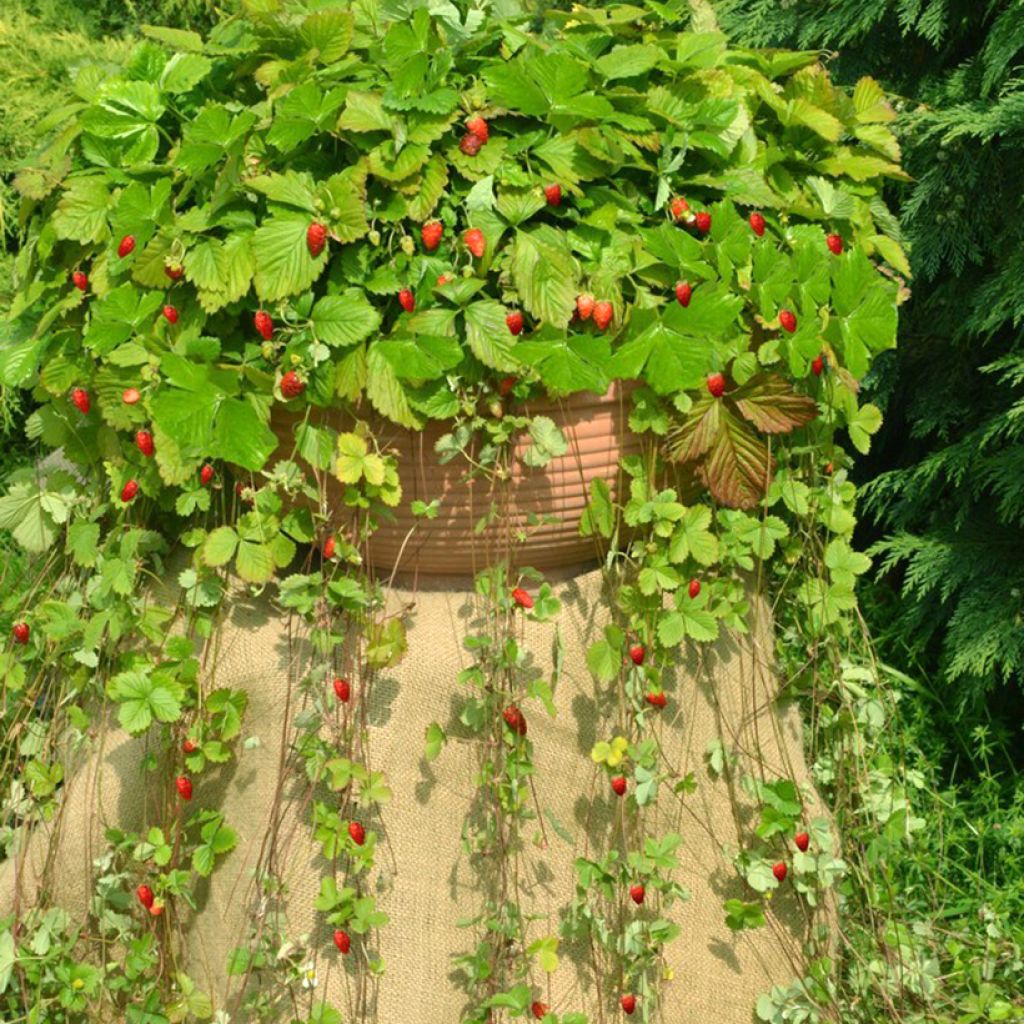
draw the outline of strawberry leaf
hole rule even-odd
[[[310,255],[306,240],[309,218],[286,215],[278,215],[264,222],[253,234],[252,245],[255,261],[255,286],[257,295],[264,301],[275,301],[304,291],[311,286],[326,266],[329,246],[315,259]]]
[[[742,416],[764,433],[787,433],[812,421],[818,415],[817,405],[811,398],[797,394],[790,383],[777,374],[762,374],[751,379],[733,394],[730,399]]]

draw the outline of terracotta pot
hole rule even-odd
[[[525,432],[515,443],[508,480],[496,482],[487,477],[470,478],[468,461],[461,456],[441,465],[435,453],[435,443],[452,428],[448,422],[432,421],[421,431],[408,430],[386,422],[373,424],[379,445],[397,452],[403,495],[392,522],[383,522],[370,538],[366,557],[375,570],[434,575],[466,575],[507,558],[513,565],[527,565],[546,571],[586,566],[601,555],[597,539],[579,536],[579,520],[589,500],[591,481],[605,479],[615,497],[624,475],[619,463],[623,456],[640,450],[640,439],[628,429],[629,402],[626,388],[614,385],[603,397],[583,392],[559,401],[546,400],[523,403],[513,411],[549,416],[561,429],[568,443],[567,452],[541,468],[530,468],[521,459],[532,443]],[[436,519],[413,516],[410,504],[417,499],[427,502],[442,499]],[[477,526],[494,504],[499,519],[481,530]],[[327,484],[328,501],[340,493],[341,484],[329,477]]]

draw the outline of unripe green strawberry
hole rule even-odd
[[[415,244],[414,239],[409,235],[407,234],[402,236],[400,243],[400,247],[407,256],[412,256],[415,252]]]
[[[378,247],[381,241],[381,236],[379,231],[375,229],[371,229],[367,235],[367,239],[371,246]]]

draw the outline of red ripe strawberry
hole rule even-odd
[[[614,793],[620,797],[625,794],[627,787],[627,779],[623,776],[616,776],[611,779],[611,787]]]
[[[324,559],[329,560],[334,557],[336,550],[336,539],[333,534],[328,536],[324,542],[322,550],[322,555]]]
[[[595,324],[599,330],[604,331],[609,325],[613,319],[614,311],[612,303],[607,301],[600,301],[595,303],[593,310],[593,317]]]
[[[645,657],[645,648],[639,644],[635,644],[630,647],[629,652],[629,656],[635,665],[640,666],[644,663]]]
[[[408,288],[402,288],[398,294],[398,300],[404,311],[411,314],[415,308],[415,298],[412,290]]]
[[[305,384],[294,371],[288,371],[282,377],[280,383],[280,389],[282,394],[286,400],[291,400],[301,395],[305,389]]]
[[[515,604],[519,607],[528,610],[533,608],[534,604],[532,597],[524,588],[517,587],[511,591],[511,596]]]
[[[507,314],[505,321],[508,329],[511,334],[517,336],[522,332],[524,324],[523,314],[519,311],[515,310]]]
[[[629,890],[631,898],[635,904],[639,905],[643,904],[645,897],[645,887],[641,884],[635,884]]]
[[[647,693],[645,699],[650,706],[657,708],[664,708],[667,702],[667,698],[665,692],[653,693]]]
[[[182,744],[182,749],[185,754],[190,755],[196,752],[199,748],[195,741],[190,738],[186,738]]]
[[[800,832],[795,835],[794,839],[794,843],[798,850],[802,852],[806,852],[809,846],[810,838],[808,832]]]
[[[351,821],[348,826],[348,833],[350,837],[357,846],[362,846],[365,841],[365,830],[361,823],[357,821]]]
[[[12,634],[14,641],[20,645],[26,645],[30,637],[30,628],[28,624],[24,622],[17,622],[12,629]]]
[[[699,580],[694,578],[689,582],[688,592],[691,599],[696,599],[701,591],[701,584]]]
[[[539,1001],[534,1001],[531,1005],[531,1012],[536,1020],[541,1020],[548,1012],[549,1008],[547,1004]]]
[[[828,462],[824,467],[824,472],[826,476],[831,476],[833,472],[833,462]]]
[[[465,232],[463,238],[467,247],[475,258],[481,258],[484,254],[486,246],[486,242],[482,231],[478,228],[471,228]]]
[[[479,140],[482,144],[487,142],[489,138],[489,131],[487,121],[482,117],[477,115],[466,121],[466,127],[469,132]]]
[[[122,395],[122,399],[125,404],[132,405],[137,404],[141,398],[141,393],[135,387],[130,387],[125,389]]]
[[[318,222],[313,222],[308,226],[306,238],[308,250],[311,256],[315,259],[321,254],[326,244],[327,238],[327,230],[325,226]]]
[[[797,328],[797,321],[795,315],[787,309],[782,309],[779,314],[779,321],[782,328],[789,333],[794,333]]]
[[[123,486],[120,496],[121,501],[125,503],[130,503],[137,496],[139,488],[137,481],[133,479],[129,479]]]
[[[687,282],[681,281],[676,283],[675,288],[675,296],[677,301],[681,306],[686,307],[690,304],[692,293],[692,286]]]
[[[118,246],[117,253],[120,258],[124,258],[131,254],[135,249],[136,243],[135,237],[129,234],[122,238]]]
[[[461,139],[459,144],[459,148],[462,153],[468,156],[472,157],[477,155],[483,143],[479,137],[471,132],[467,132]]]
[[[777,862],[772,869],[772,873],[779,883],[785,882],[788,872],[787,865],[783,862]]]
[[[136,890],[136,894],[139,901],[142,906],[149,909],[153,906],[154,900],[154,895],[152,890],[148,885],[140,884]]]
[[[838,255],[842,253],[843,249],[843,241],[840,235],[833,233],[829,233],[826,238],[826,245],[833,254]]]
[[[157,917],[163,914],[164,909],[164,905],[161,901],[161,903],[154,903],[153,907],[148,908],[151,915]]]
[[[172,281],[178,281],[183,275],[184,269],[181,263],[175,262],[165,264],[164,271],[165,275]]]
[[[712,222],[711,214],[703,211],[695,214],[695,224],[698,230],[701,234],[705,235],[710,231]]]
[[[138,430],[135,435],[135,442],[136,446],[143,456],[148,458],[153,456],[155,449],[153,437],[149,431],[143,430]]]
[[[192,799],[193,787],[191,780],[186,776],[183,775],[176,778],[175,783],[177,791],[182,800],[188,801]]]
[[[689,205],[686,200],[681,197],[675,197],[670,204],[670,210],[675,220],[683,219],[689,211]]]
[[[88,277],[83,271],[75,271],[72,275],[72,280],[75,287],[81,291],[86,291],[88,284]]]
[[[527,723],[521,711],[514,703],[503,710],[503,718],[505,722],[516,735],[523,736],[527,735]]]
[[[719,398],[724,394],[726,383],[723,373],[717,372],[708,375],[706,381],[707,391],[715,398]]]
[[[754,233],[759,237],[763,237],[765,233],[766,225],[765,219],[761,213],[757,212],[752,212],[749,217],[749,224]]]
[[[333,940],[336,947],[343,955],[349,952],[351,945],[351,939],[347,932],[340,929],[336,929],[333,934]]]
[[[201,469],[199,475],[201,486],[209,486],[213,479],[215,474],[213,467],[209,464],[204,464]]]
[[[577,297],[576,304],[577,312],[580,319],[584,321],[590,318],[595,308],[595,301],[593,296],[588,293],[584,293]]]
[[[346,703],[350,700],[351,692],[351,687],[349,682],[345,679],[337,677],[333,680],[333,688],[337,698],[341,703]]]
[[[626,1015],[632,1015],[636,1007],[636,997],[631,994],[626,994],[621,997],[620,1004],[623,1010]]]
[[[812,362],[811,367],[812,371],[815,376],[821,376],[825,367],[825,361],[822,355],[818,355]]]
[[[501,397],[507,397],[509,393],[513,390],[515,386],[518,382],[518,378],[514,375],[510,375],[502,379],[498,386],[498,391]]]
[[[91,407],[90,398],[88,392],[81,388],[74,388],[71,393],[71,401],[83,415],[87,415]]]
[[[449,279],[448,275],[442,273],[442,274],[437,277],[436,283],[437,287],[441,287],[448,283],[450,279]]]
[[[423,225],[421,229],[421,238],[424,246],[428,251],[432,251],[436,250],[441,240],[443,233],[443,226],[440,221],[434,220]]]
[[[265,341],[271,340],[273,329],[273,320],[267,312],[260,310],[254,314],[254,325],[257,332]]]
[[[560,206],[562,199],[562,193],[561,186],[557,183],[552,183],[544,186],[544,192],[547,203],[551,206]]]
[[[173,306],[168,304],[163,307],[162,314],[167,321],[173,325],[177,323],[179,319],[179,311]]]

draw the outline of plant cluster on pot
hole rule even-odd
[[[316,696],[346,714],[365,698],[364,676],[403,655],[401,622],[377,620],[381,585],[365,568],[389,569],[410,549],[426,567],[467,571],[477,529],[503,563],[553,569],[607,552],[630,579],[615,592],[618,623],[592,652],[593,674],[617,694],[608,747],[594,752],[622,814],[633,816],[667,779],[646,728],[667,702],[659,670],[675,648],[745,624],[744,574],[775,556],[789,557],[799,523],[820,513],[835,536],[833,579],[804,580],[801,599],[824,616],[852,595],[849,504],[837,429],[864,452],[880,414],[858,400],[857,380],[893,341],[906,261],[878,191],[883,178],[902,176],[883,91],[867,78],[850,94],[833,87],[816,54],[732,50],[718,31],[662,7],[611,17],[608,9],[480,11],[334,4],[315,9],[284,0],[228,16],[208,37],[156,27],[122,68],[83,68],[60,134],[17,177],[23,238],[0,381],[32,392],[28,434],[61,451],[70,467],[15,475],[0,503],[0,521],[28,551],[61,553],[41,568],[53,597],[17,605],[2,660],[8,693],[28,697],[5,709],[5,732],[40,713],[54,741],[34,755],[31,819],[52,814],[62,694],[116,705],[126,727],[184,755],[177,796],[190,806],[201,773],[229,757],[227,724],[211,728],[192,648],[161,649],[172,608],[143,599],[144,582],[176,545],[194,552],[179,578],[194,638],[210,636],[229,574],[256,588],[276,584],[279,602],[315,622],[322,676],[344,684]],[[317,794],[312,823],[328,857],[350,856],[349,881],[371,869],[373,838],[347,800],[375,810],[388,796],[384,776],[362,757],[359,732],[342,718],[328,741],[311,729],[298,758]],[[593,894],[652,910],[685,895],[669,880],[679,836],[646,837],[629,827],[635,843],[586,867],[566,928],[582,927]],[[170,873],[139,879],[138,901],[150,914],[165,893],[189,903],[184,854],[201,877],[231,848],[229,825],[211,808],[194,820],[188,846],[165,840],[181,809],[148,833]],[[640,955],[607,932],[621,1013],[654,1013],[660,945],[675,933],[652,916]],[[319,904],[343,958],[383,921],[377,909],[326,876]],[[479,729],[500,743],[506,783],[527,761],[529,707],[497,705],[496,690]],[[565,1022],[510,970],[510,992],[477,1001],[481,1020],[506,1008]],[[346,664],[335,619],[354,624],[365,640],[360,665]],[[526,605],[504,575],[488,598],[501,613]],[[147,989],[159,1004],[170,959],[152,962]],[[494,785],[507,810],[521,798]],[[503,921],[516,899],[502,891]]]

